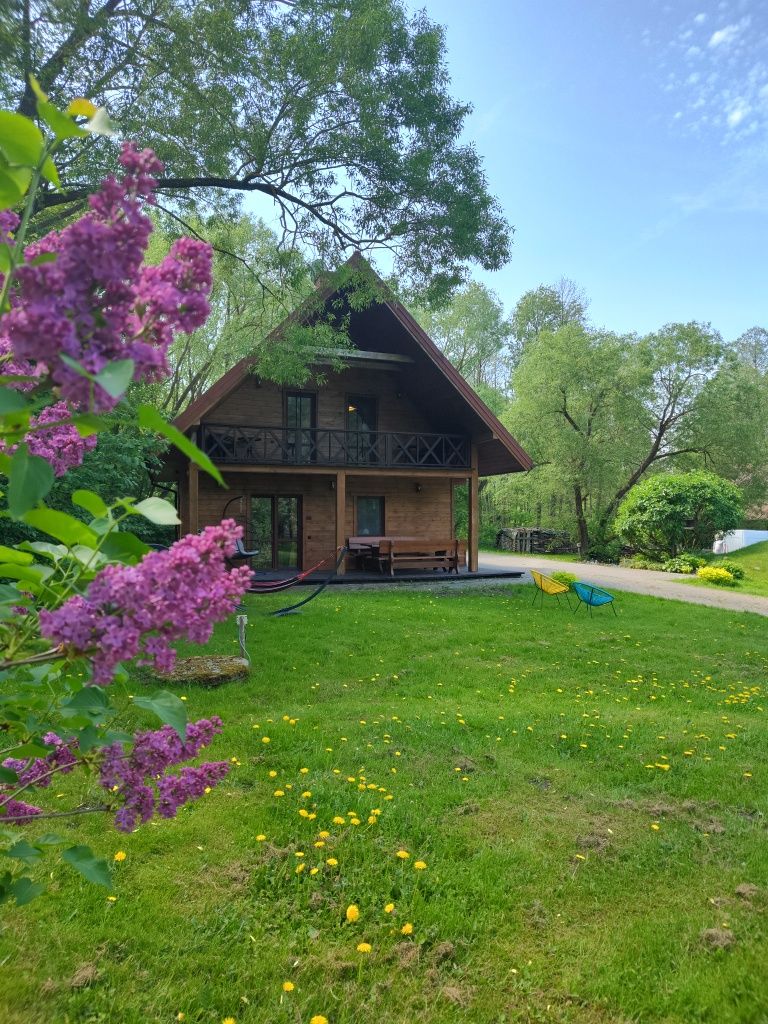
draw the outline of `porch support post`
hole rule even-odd
[[[336,505],[336,545],[337,549],[343,546],[345,542],[346,489],[346,470],[339,470],[336,474],[335,483]],[[345,563],[342,562],[338,570],[339,575],[345,574]]]
[[[190,461],[188,468],[187,496],[188,520],[186,524],[188,532],[194,534],[199,532],[199,507],[198,503],[199,491],[199,473],[198,466]]]
[[[468,513],[468,567],[470,572],[478,572],[479,523],[478,478],[478,452],[477,445],[473,443],[471,455],[471,473],[469,478]]]

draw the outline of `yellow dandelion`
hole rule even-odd
[[[305,767],[300,768],[300,774],[305,774],[309,773],[309,768]]]
[[[264,834],[258,834],[256,837],[256,841],[261,842],[265,841],[266,839],[266,835]]]
[[[314,843],[314,847],[317,848],[322,848],[326,845],[324,841],[323,840],[319,840]]]
[[[264,735],[261,739],[262,743],[267,744],[271,742],[270,737]]]
[[[320,869],[317,867],[312,867],[309,872],[311,876],[316,876],[314,875],[318,874]]]
[[[306,866],[306,864],[302,862],[300,862],[296,867],[295,871],[296,875],[301,873],[305,870]]]
[[[115,862],[121,862],[126,859],[127,855],[124,851],[120,850],[115,853],[113,858]]]
[[[294,983],[288,980],[283,982],[282,987],[283,991],[287,993],[294,991],[295,987]]]
[[[230,1016],[228,1017],[227,1017],[222,1020],[222,1024],[236,1024],[236,1019]]]
[[[372,945],[366,942],[360,942],[356,948],[357,952],[364,954],[370,954],[372,950]]]
[[[278,789],[274,791],[273,795],[276,797],[283,797],[285,794],[283,790],[282,789]]]
[[[307,790],[301,793],[302,798],[309,798],[312,796],[312,792]]]
[[[413,932],[413,926],[411,922],[406,922],[401,929],[401,934],[406,935],[411,935]]]
[[[655,831],[659,831],[661,827],[659,823],[654,822],[650,825],[651,829]]]
[[[333,824],[341,825],[345,824],[345,818],[342,817],[337,815],[333,819]]]
[[[400,860],[405,860],[410,858],[410,853],[403,849],[397,851],[396,855]]]
[[[359,826],[361,823],[360,819],[356,817],[354,817],[350,819],[350,824],[353,826]]]
[[[385,905],[384,910],[385,913],[389,914],[393,912],[395,908],[395,904],[390,902]]]
[[[367,823],[370,825],[376,824],[378,819],[375,815],[368,816]]]
[[[318,838],[322,839],[326,839],[330,837],[330,832],[326,830],[323,830],[318,833]]]
[[[305,856],[304,852],[300,851],[295,851],[294,856],[297,858],[302,858]]]
[[[277,773],[278,774],[276,770],[270,770],[268,774],[270,778],[274,778],[277,777]]]
[[[426,870],[427,866],[426,862],[419,860],[414,863],[414,869],[419,870]]]
[[[361,914],[357,905],[352,904],[347,907],[346,912],[346,920],[351,923],[357,922]]]
[[[313,1016],[310,1020],[310,1024],[329,1024],[328,1019],[324,1016],[319,1014]]]
[[[338,865],[338,860],[335,858],[329,858],[325,861],[328,866],[335,867]]]

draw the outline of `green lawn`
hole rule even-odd
[[[738,562],[743,568],[745,572],[745,577],[737,583],[736,589],[743,592],[764,596],[768,596],[768,541],[749,546],[722,557],[730,561]],[[711,561],[711,565],[719,565],[722,556],[714,556]],[[696,586],[711,586],[702,580],[691,580]]]
[[[249,682],[186,692],[191,717],[220,713],[227,726],[213,756],[236,760],[226,783],[173,821],[153,823],[126,837],[80,818],[76,826],[103,855],[128,854],[114,869],[116,900],[55,864],[48,895],[22,911],[2,907],[0,942],[0,1019],[6,1024],[171,1024],[182,1013],[190,1024],[307,1024],[317,1014],[334,1024],[440,1024],[444,1022],[614,1024],[625,1022],[756,1024],[768,1020],[768,850],[765,815],[768,790],[765,685],[768,662],[764,618],[622,594],[618,614],[572,615],[552,604],[534,612],[529,587],[327,592],[298,616],[272,620],[264,615],[280,598],[254,599],[249,606],[253,672]],[[222,627],[210,649],[232,652],[234,628]],[[50,801],[63,807],[77,783],[68,778]],[[345,922],[348,905],[359,906],[359,921]]]

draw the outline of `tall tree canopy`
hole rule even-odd
[[[516,399],[509,414],[510,426],[541,467],[529,475],[529,484],[545,495],[557,490],[569,497],[583,552],[604,539],[621,500],[644,475],[687,455],[706,456],[713,435],[709,425],[696,412],[708,385],[723,361],[723,347],[719,336],[706,326],[694,323],[669,325],[641,339],[588,331],[576,324],[567,325],[552,333],[543,333],[528,344],[514,378]],[[738,416],[739,408],[731,408],[730,416]]]
[[[568,324],[578,324],[585,325],[588,301],[582,289],[569,279],[563,277],[552,286],[541,285],[537,288],[524,293],[518,301],[511,318],[512,332],[516,342],[519,356],[526,345],[545,332],[554,332]]]
[[[502,391],[507,388],[511,371],[511,359],[508,345],[511,334],[511,327],[498,296],[484,285],[473,281],[459,289],[448,304],[435,309],[416,308],[414,312],[420,323],[460,373],[475,387],[487,387]]]
[[[349,248],[392,250],[397,273],[434,298],[460,283],[469,261],[494,270],[510,256],[510,230],[487,186],[478,154],[459,139],[469,107],[454,100],[449,93],[443,30],[421,13],[410,15],[403,0],[217,0],[215,5],[179,0],[6,0],[0,27],[0,94],[4,104],[34,115],[34,98],[27,79],[31,71],[55,101],[80,95],[105,102],[122,135],[154,148],[167,166],[158,191],[162,201],[203,205],[250,193],[260,195],[280,223],[283,245],[307,244],[333,266]],[[40,202],[46,209],[79,202],[113,164],[116,152],[109,141],[94,139],[89,146],[74,148],[61,162],[64,192],[47,191]]]

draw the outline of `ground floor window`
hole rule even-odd
[[[301,555],[301,498],[297,496],[271,496],[251,495],[250,504],[248,548],[260,552],[251,561],[252,568],[266,570],[284,568],[299,568]]]
[[[366,496],[356,498],[356,536],[383,536],[385,532],[384,521],[384,498]]]

